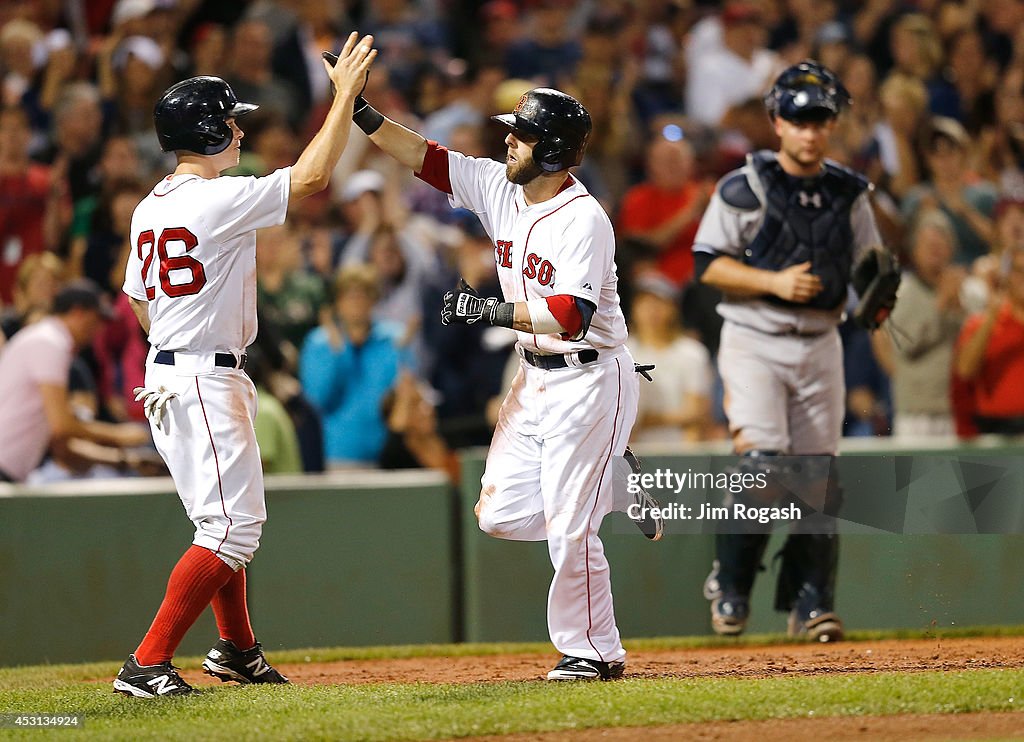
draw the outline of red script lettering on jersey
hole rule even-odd
[[[526,278],[535,279],[543,286],[547,286],[553,283],[555,272],[555,268],[551,262],[542,258],[535,253],[530,253],[526,258],[524,265],[523,274]]]
[[[498,240],[496,243],[495,254],[498,267],[511,268],[512,264],[511,256],[513,243],[510,241]]]

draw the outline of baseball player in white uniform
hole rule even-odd
[[[725,292],[718,311],[724,318],[718,361],[725,389],[725,407],[736,453],[751,458],[744,464],[772,476],[772,457],[783,455],[811,456],[803,470],[817,469],[808,475],[808,501],[822,497],[825,511],[833,516],[842,499],[831,458],[837,454],[845,405],[842,347],[836,327],[842,319],[851,281],[858,287],[854,266],[882,245],[869,200],[870,185],[865,178],[825,158],[826,145],[840,111],[850,100],[835,75],[815,62],[803,62],[784,71],[765,100],[781,144],[780,152],[754,152],[744,167],[725,176],[718,185],[696,235],[694,247],[697,277]],[[816,519],[813,528],[795,528],[782,551],[775,608],[789,613],[789,634],[819,641],[840,640],[844,631],[832,604],[839,548],[833,521]],[[749,595],[771,532],[767,528],[748,532],[734,522],[716,536],[716,560],[705,585],[705,597],[711,601],[712,627],[717,633],[731,635],[742,633],[749,615]]]
[[[223,680],[244,683],[287,683],[287,679],[268,664],[251,630],[246,601],[245,568],[255,553],[266,516],[261,461],[253,427],[257,392],[244,371],[245,349],[256,338],[256,229],[284,223],[289,204],[324,189],[348,139],[353,104],[375,55],[372,38],[351,34],[335,66],[324,63],[336,93],[325,122],[293,166],[259,177],[219,177],[221,172],[238,164],[242,133],[235,120],[257,106],[239,102],[226,82],[216,77],[195,77],[170,87],[155,106],[154,119],[162,150],[176,152],[179,164],[135,209],[131,229],[132,251],[123,287],[152,345],[147,361],[145,387],[135,390],[146,409],[157,448],[167,464],[185,509],[196,528],[193,543],[172,571],[163,602],[145,638],[123,666],[114,682],[114,691],[141,698],[187,694],[193,691],[169,663],[180,641],[207,605],[212,604],[221,637],[203,662],[204,671]]]
[[[612,458],[623,455],[637,411],[638,387],[633,360],[625,345],[626,327],[619,305],[612,224],[600,205],[568,170],[581,162],[592,123],[586,109],[572,97],[551,89],[534,89],[523,95],[513,113],[493,118],[508,127],[506,163],[454,153],[382,116],[360,96],[353,119],[378,147],[447,195],[452,205],[476,212],[492,241],[504,299],[479,297],[465,282],[443,298],[442,322],[484,322],[516,330],[521,366],[501,409],[487,460],[477,512],[480,528],[493,536],[512,540],[547,541],[554,574],[547,603],[550,639],[563,656],[547,677],[552,680],[611,679],[622,676],[626,658],[614,617],[609,569],[598,533],[603,517],[612,510]]]

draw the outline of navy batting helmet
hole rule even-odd
[[[225,120],[256,110],[258,105],[239,102],[228,83],[217,77],[202,76],[191,78],[175,84],[166,90],[154,108],[154,122],[162,151],[185,150],[203,155],[215,155],[226,149],[233,139],[232,132]]]
[[[512,130],[537,140],[533,150],[534,161],[546,172],[556,172],[581,163],[592,127],[591,117],[582,104],[573,97],[559,91],[547,88],[537,88],[529,91],[522,96],[512,113],[493,116],[493,120],[500,122]]]
[[[837,116],[842,109],[851,103],[850,95],[834,73],[819,63],[811,60],[806,60],[788,68],[780,74],[772,88],[765,97],[764,101],[770,116],[793,121],[823,120]]]

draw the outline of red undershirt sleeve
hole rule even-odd
[[[433,187],[448,194],[453,194],[449,171],[448,149],[432,140],[428,140],[423,166],[420,172],[415,173],[416,176]]]
[[[562,327],[568,337],[574,337],[578,335],[583,326],[583,318],[573,296],[569,295],[556,295],[545,298],[549,310]]]

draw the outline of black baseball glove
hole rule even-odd
[[[886,250],[878,249],[869,249],[853,268],[851,282],[860,300],[853,316],[855,323],[868,330],[876,330],[888,317],[895,305],[897,292],[901,280],[899,266],[894,256]]]

